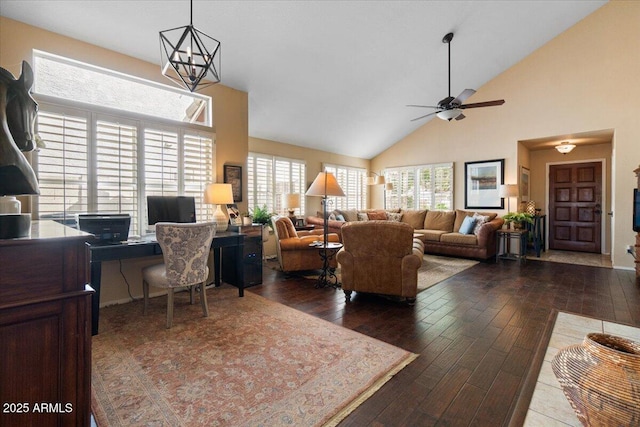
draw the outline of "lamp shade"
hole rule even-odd
[[[507,184],[505,185],[501,185],[499,191],[499,196],[502,198],[517,197],[518,195],[518,186],[515,184]]]
[[[298,193],[284,193],[286,194],[282,194],[282,202],[283,208],[291,210],[293,210],[300,207],[300,194]]]
[[[217,183],[208,184],[205,190],[204,197],[204,203],[211,204],[230,204],[234,203],[233,196],[232,188],[231,184]]]
[[[324,197],[329,196],[345,196],[344,192],[339,185],[335,177],[332,173],[328,172],[320,172],[315,179],[305,194],[309,196],[320,196]]]
[[[375,176],[367,177],[367,185],[382,185],[386,184],[386,181],[384,176],[376,174],[372,172]]]

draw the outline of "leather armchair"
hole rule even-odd
[[[287,272],[319,269],[323,269],[323,262],[318,248],[308,246],[315,241],[323,241],[323,230],[296,231],[294,225],[288,217],[273,217],[272,221],[274,233],[276,237],[276,245],[277,257],[282,271]],[[339,236],[333,232],[328,235],[328,241],[333,242],[339,242]],[[330,266],[334,268],[338,266],[335,258],[330,261]]]
[[[337,254],[337,259],[341,267],[342,288],[345,294],[345,299],[349,303],[352,291],[372,293],[405,297],[410,304],[415,302],[417,291],[417,276],[418,270],[422,264],[424,247],[420,240],[413,237],[414,230],[411,226],[405,223],[386,221],[368,221],[364,222],[352,222],[342,226],[342,242],[344,246]]]

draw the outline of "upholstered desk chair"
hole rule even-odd
[[[164,263],[153,265],[143,268],[142,273],[143,277],[144,315],[147,311],[149,299],[149,285],[167,289],[168,294],[167,307],[167,329],[172,327],[174,300],[174,289],[180,287],[190,287],[190,304],[194,304],[194,289],[197,285],[200,290],[200,300],[204,317],[209,316],[206,294],[206,282],[209,271],[207,263],[212,241],[216,230],[216,223],[156,223],[156,238],[162,250]]]
[[[350,301],[352,291],[396,296],[403,297],[411,304],[415,302],[417,291],[417,278],[418,270],[422,264],[424,247],[421,241],[413,237],[414,229],[404,222],[375,221],[351,222],[342,227],[342,238],[343,248],[338,252],[337,257],[341,270],[342,288],[345,294],[346,302]]]
[[[297,231],[292,222],[288,217],[273,217],[272,220],[273,227],[276,238],[276,247],[277,257],[282,271],[289,272],[319,269],[323,269],[323,261],[318,250],[320,249],[308,246],[314,242],[323,240],[323,230]],[[339,242],[339,236],[334,233],[328,233],[328,241],[333,242]],[[334,257],[330,262],[331,267],[336,268],[337,264]]]

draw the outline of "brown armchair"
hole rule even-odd
[[[417,291],[417,276],[418,270],[422,264],[424,247],[420,240],[413,237],[414,230],[411,226],[405,223],[386,221],[369,221],[365,222],[351,222],[342,227],[342,242],[344,246],[337,254],[337,259],[341,267],[342,288],[345,294],[345,299],[349,303],[352,291],[372,293],[405,297],[410,304],[415,302]]]
[[[318,248],[308,246],[313,242],[323,240],[323,230],[296,231],[294,225],[288,217],[273,217],[272,220],[273,227],[276,238],[276,246],[277,256],[281,269],[286,272],[319,269],[323,269],[323,261],[320,256]],[[331,232],[328,236],[328,241],[333,242],[339,242],[339,236]],[[334,268],[337,266],[337,261],[333,258],[330,262],[330,266]]]

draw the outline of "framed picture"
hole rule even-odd
[[[520,194],[521,202],[528,202],[530,199],[530,171],[528,168],[521,166],[520,177]]]
[[[233,165],[224,165],[224,183],[230,183],[232,186],[232,190],[234,203],[241,202],[242,200],[242,167]]]
[[[465,208],[470,209],[504,209],[504,199],[500,197],[499,191],[500,185],[504,184],[504,159],[493,160],[473,162],[465,162]]]

